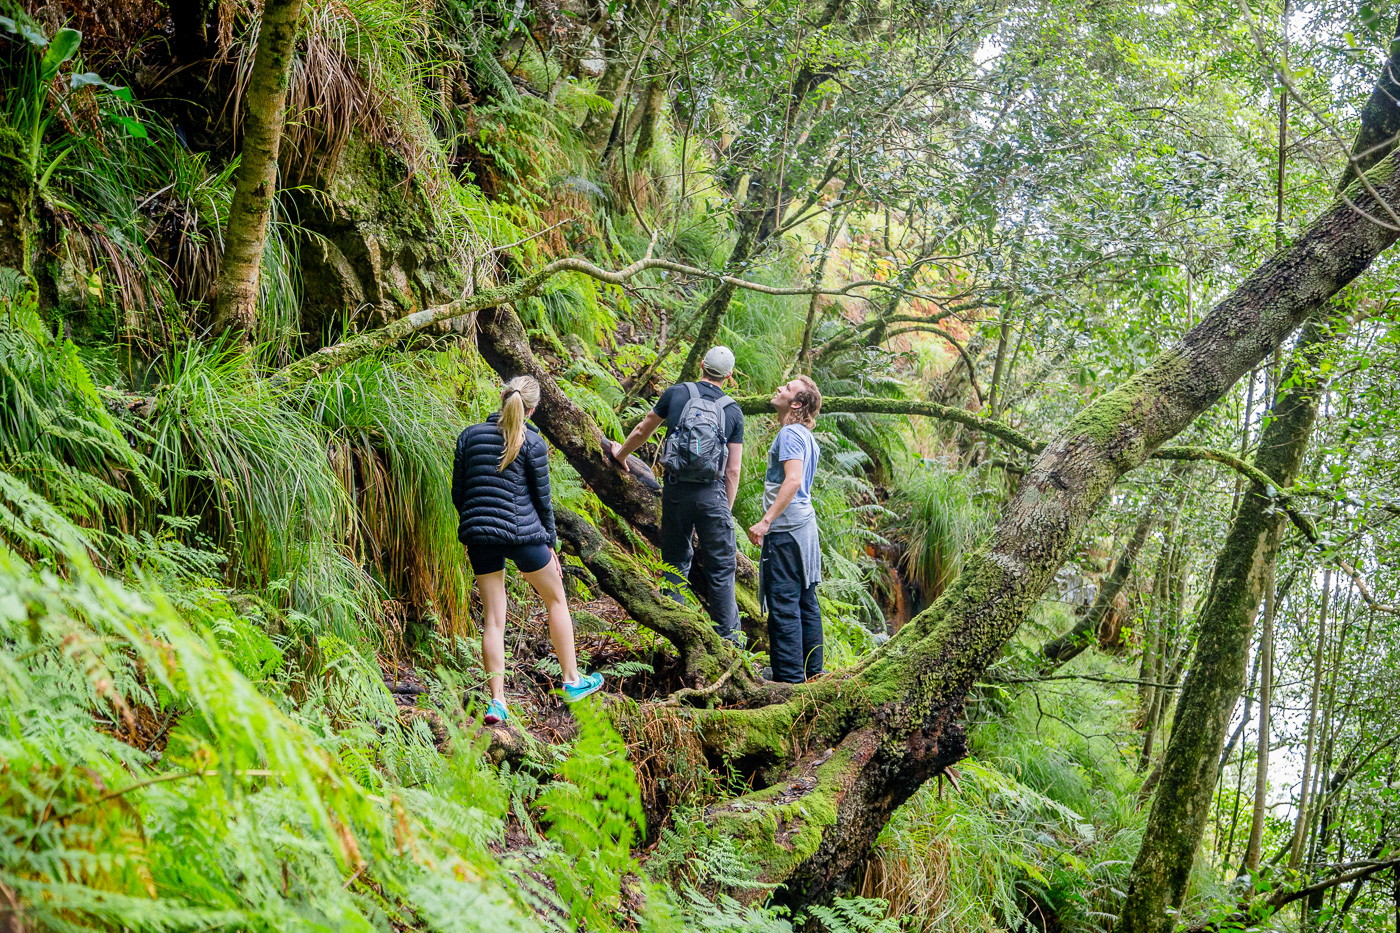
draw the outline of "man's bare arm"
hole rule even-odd
[[[795,497],[800,488],[803,477],[804,463],[801,459],[791,459],[783,462],[784,470],[784,478],[776,494],[775,500],[760,520],[748,529],[747,533],[752,543],[760,546],[772,523],[787,507]]]
[[[728,443],[727,448],[727,462],[724,476],[726,493],[730,510],[732,511],[736,498],[741,472],[743,453],[743,443]]]
[[[639,424],[633,429],[621,446],[612,441],[608,442],[609,449],[619,468],[623,468],[627,458],[649,439],[662,422],[662,417],[653,411],[649,411]]]

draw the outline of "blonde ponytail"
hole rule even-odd
[[[516,458],[525,440],[525,424],[526,412],[537,407],[540,399],[540,389],[536,380],[527,374],[510,380],[503,386],[500,416],[497,424],[505,443],[505,448],[498,464],[498,472],[502,472]]]

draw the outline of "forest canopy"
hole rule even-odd
[[[1400,931],[1400,310],[1393,244],[1400,235],[1400,6],[1327,0],[986,4],[883,0],[8,0],[0,3],[0,912],[5,930],[1111,931]],[[515,446],[551,539],[579,670],[602,675],[603,689],[577,702],[546,592],[517,554],[499,577],[463,547],[462,437],[500,410],[503,440],[512,392],[532,427]],[[742,455],[717,482],[734,570],[715,569],[715,527],[698,527],[696,567],[673,561],[679,469],[661,446],[669,386],[717,379],[743,415]],[[768,526],[796,423],[820,453],[808,478],[824,658],[784,681]],[[730,575],[742,631],[721,634],[715,573]],[[789,406],[802,379],[821,390],[820,415],[803,420]]]

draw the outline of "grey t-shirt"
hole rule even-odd
[[[793,535],[802,554],[805,585],[809,586],[821,580],[821,560],[817,520],[811,499],[811,492],[821,448],[811,431],[802,424],[789,424],[781,428],[769,449],[765,474],[764,512],[774,503],[785,475],[785,461],[800,460],[803,464],[801,484],[793,499],[770,525],[769,532],[787,532]]]

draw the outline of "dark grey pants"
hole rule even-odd
[[[681,576],[667,572],[667,579],[678,585],[687,582],[704,601],[720,636],[737,640],[741,637],[735,591],[736,547],[734,520],[728,504],[724,484],[722,480],[712,484],[665,482],[662,496],[661,539],[662,560],[677,570]],[[692,572],[692,532],[698,540],[700,554]],[[673,592],[672,597],[680,601],[679,593]]]
[[[770,532],[764,539],[760,564],[761,584],[767,607],[767,621],[773,681],[800,683],[823,672],[823,637],[821,613],[816,593],[817,583],[805,586],[801,550],[793,535],[787,532]]]

